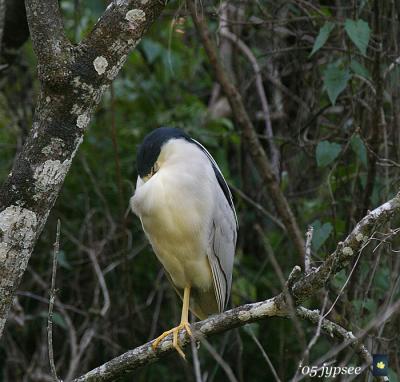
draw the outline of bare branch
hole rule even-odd
[[[272,166],[259,139],[255,129],[246,110],[241,96],[239,92],[227,75],[226,72],[217,56],[216,50],[210,38],[207,26],[200,12],[197,12],[196,6],[194,0],[188,0],[187,4],[197,30],[209,59],[210,63],[214,70],[216,77],[228,99],[236,120],[242,131],[251,156],[254,161],[274,203],[277,211],[287,229],[289,236],[302,260],[304,257],[304,250],[305,246],[303,238],[294,215],[285,196],[281,190],[279,183]]]
[[[265,129],[268,141],[268,146],[270,151],[271,163],[277,177],[279,177],[280,157],[279,151],[274,142],[274,135],[272,127],[269,106],[263,84],[261,69],[256,58],[250,48],[237,36],[225,28],[221,28],[221,35],[233,42],[243,53],[251,63],[255,76],[256,87],[262,107],[265,125]]]
[[[53,309],[56,296],[56,287],[55,289],[56,278],[57,264],[59,251],[60,229],[60,220],[58,220],[57,225],[56,240],[54,244],[53,258],[52,273],[50,295],[49,302],[47,331],[48,337],[48,351],[51,373],[54,381],[58,382],[59,380],[56,369],[54,360],[53,343],[53,333],[52,329],[53,321]]]
[[[313,228],[314,227],[310,226],[309,227],[306,234],[306,245],[305,252],[304,267],[305,273],[308,273],[310,271],[311,267],[311,248],[313,233]]]
[[[269,357],[265,351],[263,347],[251,329],[250,327],[249,331],[248,331],[250,336],[255,343],[257,347],[258,347],[267,363],[274,377],[276,382],[281,382],[280,378],[279,378],[278,374]]]
[[[63,44],[69,43],[64,31],[63,23],[58,1],[56,0],[27,0],[26,3],[27,16],[32,40],[36,51],[42,53],[38,56],[38,60],[42,62],[45,58],[58,57],[62,54]]]
[[[288,317],[292,316],[293,309],[298,317],[304,318],[318,325],[322,331],[331,337],[333,335],[342,341],[344,347],[353,346],[368,365],[372,359],[368,351],[361,342],[361,338],[355,336],[344,328],[321,316],[319,311],[311,311],[302,307],[293,307],[287,300],[287,291],[265,301],[245,305],[235,308],[192,325],[194,336],[198,338],[210,336],[219,333],[273,316]],[[400,213],[400,192],[396,197],[372,211],[360,221],[346,239],[325,261],[321,266],[300,278],[289,291],[298,303],[315,294],[326,282],[328,277],[344,268],[355,252],[360,249],[368,236],[378,225],[388,223],[393,215]],[[154,362],[163,357],[174,352],[172,344],[172,336],[170,335],[163,340],[155,352],[152,347],[152,341],[127,352],[111,360],[76,379],[72,382],[95,381],[111,381],[136,369]],[[289,276],[290,280],[284,284],[290,287],[299,274],[299,268],[295,267]],[[185,332],[180,335],[179,340],[183,348],[191,342],[190,338]],[[380,322],[389,318],[400,303],[388,310],[379,318]],[[365,331],[360,335],[362,336],[367,332]]]
[[[73,48],[64,34],[57,0],[27,0],[27,15],[36,54],[39,58],[39,77],[41,81],[41,90],[32,128],[24,146],[15,162],[12,170],[0,189],[0,259],[7,259],[0,265],[0,337],[17,287],[26,268],[31,252],[53,206],[76,153],[82,141],[87,126],[93,113],[109,83],[115,78],[130,52],[163,9],[166,4],[158,0],[138,1],[114,1],[108,8],[89,36],[77,47]]]
[[[287,314],[286,310],[281,308],[282,302],[282,295],[265,301],[252,304],[248,304],[225,312],[219,315],[213,316],[203,321],[191,325],[195,337],[200,338],[223,332],[243,325],[247,323],[258,321],[270,316],[284,316]],[[155,352],[151,346],[153,341],[147,343],[125,353],[111,360],[76,379],[72,382],[107,381],[112,381],[121,376],[129,373],[138,368],[156,361],[175,351],[172,345],[172,336],[167,336],[160,344]],[[191,340],[189,336],[185,333],[180,334],[179,342],[183,347],[189,344]]]
[[[64,33],[63,23],[58,1],[56,0],[26,0],[26,6],[27,18],[31,37],[38,61],[38,75],[40,80],[44,83],[50,84],[53,82],[60,82],[67,76],[67,68],[66,64],[72,60],[71,51],[72,45]]]
[[[321,288],[328,280],[330,276],[344,268],[354,256],[362,247],[372,233],[375,227],[383,224],[389,222],[392,216],[400,212],[400,192],[394,198],[383,204],[367,214],[355,227],[351,233],[347,237],[344,241],[339,243],[335,251],[327,257],[325,261],[317,268],[310,271],[306,276],[295,283],[292,290],[292,294],[298,303],[302,301],[310,295],[310,291],[315,291]]]
[[[231,367],[226,363],[222,357],[206,339],[202,338],[200,338],[201,343],[203,344],[206,349],[212,356],[221,367],[224,371],[227,378],[230,382],[238,382],[233,372]]]

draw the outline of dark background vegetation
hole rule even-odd
[[[0,381],[49,381],[46,327],[53,244],[55,240],[57,219],[61,221],[61,246],[57,283],[59,302],[55,305],[54,336],[55,359],[60,376],[75,376],[151,339],[178,322],[180,315],[180,301],[171,287],[144,236],[138,219],[127,210],[136,180],[135,158],[137,146],[148,132],[159,126],[175,126],[183,129],[206,146],[219,164],[232,188],[240,224],[240,230],[233,276],[231,306],[263,300],[280,292],[283,287],[269,258],[274,255],[285,277],[301,260],[284,230],[243,142],[223,93],[215,82],[206,56],[184,3],[173,1],[130,57],[102,101],[33,254],[10,315],[6,332],[0,345]],[[222,22],[251,49],[258,63],[268,101],[275,145],[280,152],[279,173],[281,186],[305,235],[308,225],[313,225],[312,266],[318,265],[366,212],[393,196],[399,188],[400,145],[399,30],[400,3],[396,1],[255,1],[249,0],[224,3],[206,1],[199,6],[218,45],[228,72],[239,89],[259,136],[267,149],[265,118],[255,84],[255,71],[248,59],[234,44],[219,35]],[[328,317],[355,333],[365,327],[380,312],[400,297],[400,277],[399,238],[396,231],[386,231],[382,228],[364,249],[349,279],[353,264],[335,276],[327,288],[306,304],[311,308],[321,308],[325,295],[329,309],[345,284],[346,286]],[[238,381],[273,381],[270,369],[254,338],[262,345],[282,381],[290,380],[316,327],[301,321],[301,334],[289,319],[274,318],[209,339],[211,344],[233,371]],[[5,178],[30,128],[38,87],[35,57],[29,39],[20,49],[10,48],[3,53],[0,77],[0,179]],[[397,312],[392,318],[369,331],[364,341],[371,352],[389,354],[391,381],[397,381],[400,374],[400,316]],[[68,36],[78,42],[94,24],[107,5],[100,1],[63,0],[61,5]],[[192,354],[187,348],[187,364],[175,354],[143,369],[125,381],[194,381]],[[227,380],[227,376],[209,351],[202,346],[198,351],[202,375],[207,382]],[[313,365],[338,343],[321,335],[311,351],[308,364]],[[361,361],[347,348],[334,355],[335,365],[358,365]],[[14,26],[16,35],[23,27],[23,21]],[[371,380],[370,373],[364,373],[360,380]],[[256,225],[261,227],[265,237],[260,237]]]

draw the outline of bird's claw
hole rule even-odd
[[[172,344],[175,349],[178,353],[183,359],[186,359],[185,354],[182,349],[179,345],[178,340],[179,331],[183,329],[185,329],[188,335],[191,337],[193,336],[190,326],[189,322],[185,321],[183,321],[176,327],[164,332],[160,336],[156,338],[152,345],[153,350],[157,350],[156,349],[162,340],[170,334],[172,333],[173,335],[173,339]]]

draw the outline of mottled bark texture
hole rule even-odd
[[[51,209],[54,204],[74,156],[82,140],[91,117],[105,90],[118,73],[125,61],[129,52],[136,46],[142,36],[164,8],[164,2],[157,0],[139,1],[125,0],[116,0],[109,6],[88,37],[77,46],[73,46],[66,37],[57,0],[26,0],[26,8],[31,37],[38,60],[38,72],[41,88],[32,128],[24,146],[17,159],[12,170],[0,189],[0,337],[2,334],[8,311],[37,239],[41,232]]]
[[[349,331],[337,324],[325,318],[321,318],[321,313],[317,310],[309,310],[301,306],[293,306],[288,299],[288,293],[293,297],[296,305],[311,297],[326,284],[333,275],[345,267],[355,256],[367,244],[378,228],[389,223],[393,217],[400,215],[400,192],[397,196],[367,214],[356,226],[343,242],[339,243],[336,249],[319,267],[304,275],[299,276],[300,267],[295,267],[288,279],[285,291],[267,300],[241,306],[194,324],[192,327],[195,338],[199,339],[274,316],[287,317],[295,315],[316,325],[321,325],[321,330],[331,338],[335,337],[340,340],[343,347],[352,346],[366,366],[371,365],[372,357],[362,342],[365,332],[361,332],[359,336]],[[156,351],[153,350],[151,341],[119,356],[92,370],[72,382],[98,382],[113,381],[174,352],[175,352],[170,334],[160,344]],[[180,336],[180,344],[184,347],[190,343],[190,338],[185,331]],[[387,317],[397,310],[393,309],[383,314]]]
[[[125,353],[113,359],[72,381],[73,382],[97,382],[114,381],[123,376],[131,374],[134,370],[154,362],[174,352],[176,352],[172,345],[172,339],[169,335],[154,352],[152,346],[153,340],[147,343]],[[230,330],[234,328],[272,316],[283,316],[287,315],[287,311],[279,305],[282,303],[282,295],[265,301],[241,306],[192,325],[193,333],[196,338],[200,338]],[[181,332],[179,340],[183,347],[189,344],[191,340],[187,334]]]

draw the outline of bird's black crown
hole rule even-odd
[[[147,135],[144,139],[138,150],[137,155],[137,169],[140,177],[142,178],[150,174],[152,168],[157,160],[160,153],[162,147],[165,143],[171,139],[178,138],[183,138],[189,141],[191,140],[189,136],[181,130],[177,128],[161,127],[156,129]]]

